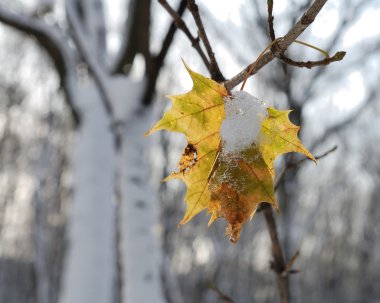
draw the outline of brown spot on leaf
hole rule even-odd
[[[195,165],[198,160],[197,150],[194,144],[189,143],[186,147],[179,163],[179,172],[181,172],[183,173],[187,171],[193,166]]]

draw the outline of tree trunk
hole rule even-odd
[[[152,149],[151,140],[144,139],[144,134],[153,124],[150,108],[146,108],[127,121],[124,134],[124,142],[121,162],[122,172],[122,233],[122,247],[124,251],[125,273],[124,287],[125,291],[124,302],[131,302],[136,303],[145,302],[164,303],[160,272],[161,248],[159,240],[159,214],[157,194],[151,184],[151,164],[150,158]]]
[[[74,193],[70,213],[68,232],[68,247],[61,299],[61,303],[81,303],[85,302],[100,303],[111,302],[115,277],[115,231],[114,227],[115,213],[115,206],[112,200],[113,196],[116,154],[109,119],[105,112],[96,89],[92,84],[85,88],[81,88],[78,97],[82,102],[83,111],[83,117],[72,160]]]

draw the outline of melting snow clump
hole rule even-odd
[[[243,150],[249,147],[254,143],[257,143],[259,133],[263,122],[267,116],[267,110],[264,102],[261,101],[249,94],[243,91],[238,91],[232,95],[224,98],[226,117],[221,126],[221,136],[223,143],[223,149],[225,153],[235,153]]]

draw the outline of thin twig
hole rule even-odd
[[[309,159],[310,158],[305,157],[295,162],[288,162],[280,175],[275,185],[274,190],[276,191],[281,183],[284,176],[289,169],[292,168],[299,166],[300,164]],[[314,160],[319,160],[327,156],[332,153],[338,149],[338,146],[336,145],[334,146],[322,154],[314,157],[316,159]]]
[[[248,79],[249,75],[256,66],[260,60],[267,50],[269,50],[273,45],[273,44],[277,42],[277,40],[281,39],[283,38],[279,38],[279,39],[273,41],[261,52],[256,60],[251,66],[246,75],[246,77],[243,82],[241,87],[240,90],[241,92],[244,89],[246,82]]]
[[[296,23],[281,40],[274,44],[271,51],[266,52],[256,64],[256,65],[248,75],[249,76],[254,74],[263,67],[275,58],[281,56],[300,34],[302,34],[307,27],[312,23],[325,4],[326,4],[327,0],[315,0],[312,4],[306,11],[302,17]],[[240,72],[229,80],[224,82],[225,87],[230,90],[243,81],[247,76],[248,72],[254,63],[250,64]]]
[[[326,57],[324,58],[329,58],[329,53],[326,51],[316,46],[306,42],[299,40],[294,40],[295,43],[311,48],[321,53]]]
[[[331,57],[322,60],[316,61],[295,61],[289,58],[284,55],[279,56],[279,60],[280,59],[286,63],[286,64],[298,67],[304,67],[310,69],[317,66],[325,66],[333,62],[341,61],[347,53],[343,51],[340,51],[336,53]]]
[[[300,254],[299,249],[291,258],[286,265],[284,271],[282,272],[282,276],[285,276],[289,274],[289,273],[293,273],[298,272],[297,270],[293,270],[292,267],[294,263],[299,256]]]
[[[198,34],[202,41],[204,45],[208,55],[210,59],[210,70],[211,78],[217,82],[221,82],[225,81],[225,79],[221,72],[217,62],[215,58],[215,55],[213,51],[207,36],[201,17],[199,11],[198,6],[195,2],[195,0],[188,0],[188,8],[191,13],[198,28]]]
[[[368,94],[359,107],[354,110],[347,118],[330,127],[327,128],[322,136],[316,140],[314,142],[311,147],[311,151],[317,147],[327,140],[331,136],[344,129],[355,122],[371,104],[377,101],[379,96],[379,90],[377,85],[374,85]],[[379,83],[380,77],[378,77],[377,82],[373,83]]]
[[[143,99],[143,104],[148,105],[152,103],[156,85],[160,70],[164,63],[167,54],[172,44],[177,28],[175,21],[173,20],[169,27],[169,28],[162,43],[161,50],[156,56],[152,58],[152,67],[150,73],[146,76],[148,76],[148,80]],[[181,0],[176,13],[181,18],[187,6],[187,0]]]
[[[209,287],[209,289],[213,290],[218,296],[221,301],[229,303],[235,303],[235,301],[230,297],[221,291],[218,287],[213,284],[210,284]]]
[[[332,147],[331,149],[320,155],[315,157],[315,160],[319,160],[325,157],[331,153],[337,150],[338,148],[337,144],[336,146]],[[308,159],[309,158],[305,158],[301,160],[299,161],[302,162]]]
[[[161,49],[159,53],[156,57],[157,63],[159,68],[161,67],[168,51],[172,43],[174,36],[175,33],[178,27],[177,25],[176,27],[176,22],[173,20],[166,34],[162,44]],[[181,0],[181,1],[176,12],[176,15],[181,18],[186,8],[187,0]]]
[[[267,0],[268,16],[268,20],[269,34],[271,41],[273,41],[277,38],[275,38],[274,24],[273,7],[273,0]]]
[[[199,42],[199,38],[195,38],[191,33],[189,29],[183,20],[177,13],[168,3],[166,0],[158,0],[158,1],[172,17],[177,27],[183,31],[190,41],[192,45],[197,51],[200,56],[206,67],[210,72],[211,74],[210,68],[210,64],[208,60],[208,59],[200,46]]]
[[[35,38],[48,54],[51,57],[60,77],[61,83],[65,96],[65,100],[71,111],[75,124],[79,126],[80,120],[80,111],[76,103],[75,89],[76,81],[75,76],[70,68],[75,67],[75,59],[71,52],[69,45],[66,43],[64,35],[61,30],[53,26],[50,26],[42,20],[25,15],[20,13],[16,13],[9,10],[2,5],[0,5],[0,22],[7,25]]]

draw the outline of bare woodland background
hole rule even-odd
[[[174,169],[184,146],[183,137],[162,132],[146,139],[142,137],[168,105],[164,95],[184,92],[192,87],[181,61],[181,57],[196,71],[208,75],[200,58],[182,32],[176,32],[162,66],[162,45],[172,20],[156,1],[46,0],[42,1],[0,0],[0,302],[9,303],[29,302],[126,302],[130,303],[155,302],[191,303],[196,302],[222,302],[214,286],[238,302],[274,302],[277,296],[274,276],[270,269],[270,240],[261,214],[257,214],[253,222],[245,225],[239,244],[231,245],[224,235],[225,223],[220,220],[208,228],[206,214],[202,214],[183,227],[176,228],[184,212],[184,185],[175,182],[160,183],[161,178]],[[337,145],[337,150],[320,160],[317,167],[307,161],[287,169],[278,189],[281,213],[276,215],[281,242],[287,259],[300,250],[295,266],[300,272],[290,277],[292,302],[380,302],[380,165],[379,154],[380,128],[380,57],[380,1],[328,1],[316,20],[300,38],[333,53],[339,50],[348,51],[343,61],[309,70],[289,66],[275,59],[248,82],[247,90],[270,105],[294,109],[292,120],[303,126],[302,137],[305,145],[317,156]],[[224,76],[230,78],[251,62],[269,43],[266,15],[266,1],[245,0],[241,1],[198,1],[207,32]],[[276,35],[281,36],[295,23],[312,1],[301,0],[274,1]],[[293,58],[304,59],[317,58],[321,55],[295,44],[287,53]],[[285,157],[278,161],[278,172],[284,171],[285,162],[299,159]],[[196,31],[190,15],[186,10],[183,17],[196,36]],[[181,2],[171,1],[174,8]]]

